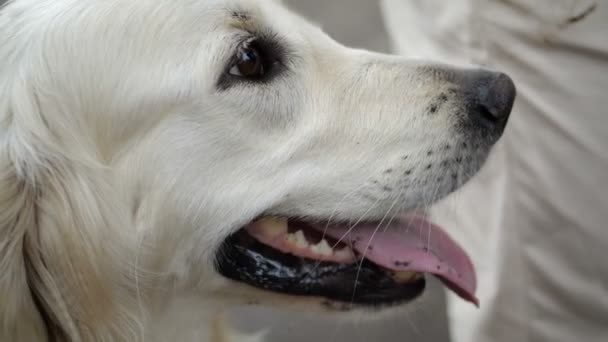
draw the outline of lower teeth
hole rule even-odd
[[[314,253],[326,256],[331,256],[334,252],[331,247],[328,243],[327,240],[323,239],[317,245],[311,246],[311,251]]]
[[[401,283],[407,283],[412,282],[421,278],[422,276],[423,275],[417,272],[412,272],[402,271],[400,272],[394,272],[393,274],[393,278],[396,282]]]

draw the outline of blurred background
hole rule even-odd
[[[270,342],[401,342],[405,341],[418,342],[449,342],[444,295],[442,288],[430,278],[429,287],[424,297],[410,307],[407,313],[388,319],[380,319],[373,321],[362,320],[353,322],[339,321],[319,314],[313,315],[297,314],[267,309],[250,308],[235,314],[234,321],[239,328],[246,331],[254,331],[267,327],[271,329]],[[378,1],[362,0],[283,0],[292,8],[320,26],[336,40],[349,46],[383,52],[390,52],[391,45],[386,32],[380,11]],[[373,318],[374,314],[370,312],[366,318]]]

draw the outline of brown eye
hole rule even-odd
[[[263,76],[265,72],[264,68],[263,59],[258,50],[253,47],[249,46],[244,46],[239,49],[236,58],[236,62],[229,71],[230,75],[248,78],[258,78]]]

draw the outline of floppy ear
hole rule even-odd
[[[134,341],[138,339],[133,310],[134,291],[126,286],[135,283],[130,277],[134,266],[129,252],[127,219],[110,186],[106,168],[89,163],[91,156],[66,155],[62,151],[60,142],[46,125],[47,121],[40,108],[51,104],[33,93],[32,88],[16,83],[11,86],[9,97],[6,84],[0,86],[0,123],[0,341],[22,342],[53,341]]]
[[[19,179],[7,155],[7,151],[3,149],[0,152],[0,297],[2,301],[0,308],[0,341],[46,341],[47,333],[43,315],[39,312],[35,296],[30,291],[30,280],[28,276],[27,265],[30,261],[25,251],[26,247],[26,236],[29,230],[35,226],[35,207],[36,195],[23,181]]]

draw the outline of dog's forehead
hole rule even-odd
[[[308,34],[321,33],[320,29],[288,8],[279,0],[228,0],[226,1],[214,1],[220,7],[223,12],[221,25],[228,25],[229,28],[234,28],[250,32],[272,31],[278,34],[289,36],[292,39],[300,38],[305,39]]]

